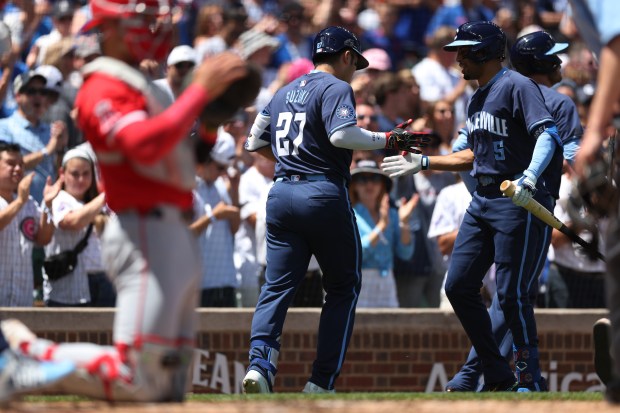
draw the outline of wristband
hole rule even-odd
[[[429,157],[425,155],[424,154],[421,158],[421,169],[424,170],[428,170],[430,165]]]
[[[404,229],[410,230],[409,229],[411,228],[409,224],[407,223],[399,222],[399,228]]]
[[[40,152],[43,156],[44,157],[49,155],[49,153],[46,147],[44,147],[44,148],[40,150]]]

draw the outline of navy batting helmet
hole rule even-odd
[[[466,57],[476,62],[481,63],[496,58],[503,60],[505,57],[506,37],[501,28],[492,22],[488,21],[476,21],[463,24],[458,28],[453,41],[442,48],[447,51],[457,51],[458,48],[467,46],[472,47]]]
[[[567,43],[556,43],[552,36],[548,33],[543,31],[537,31],[523,36],[517,39],[510,52],[510,57],[512,64],[516,70],[522,74],[527,75],[534,73],[548,74],[554,71],[561,65],[561,59],[555,55],[569,47]]]
[[[315,61],[315,57],[321,55],[334,54],[339,52],[346,48],[354,51],[358,56],[356,68],[358,70],[366,68],[369,64],[366,58],[364,58],[361,52],[360,42],[354,34],[345,28],[337,26],[331,26],[320,31],[316,36],[313,42],[312,60]]]

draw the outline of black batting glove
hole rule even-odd
[[[404,128],[411,124],[412,120],[410,118],[409,120],[400,124],[396,125],[396,127],[389,132],[386,133],[386,142],[385,149],[392,149],[419,154],[422,152],[419,148],[424,147],[429,143],[434,135],[433,133],[423,132],[410,132],[405,130]]]

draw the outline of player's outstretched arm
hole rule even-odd
[[[404,129],[411,121],[407,121],[396,126],[392,131],[386,132],[374,132],[352,125],[334,132],[330,136],[330,142],[335,146],[341,148],[357,150],[394,149],[416,153],[420,153],[420,148],[427,146],[433,135],[425,132],[409,132]]]
[[[469,148],[461,151],[446,155],[436,156],[428,156],[412,153],[408,153],[404,155],[391,156],[384,158],[381,168],[393,178],[402,176],[415,174],[421,170],[429,169],[443,171],[465,171],[472,168],[474,157],[473,153]]]

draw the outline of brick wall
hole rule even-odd
[[[358,310],[355,328],[343,370],[337,382],[337,391],[440,391],[445,381],[453,375],[464,361],[469,350],[469,342],[458,321],[452,313],[435,310],[364,310]],[[557,391],[601,390],[601,385],[594,373],[591,332],[592,324],[607,313],[602,310],[537,310],[537,317],[539,330],[541,367],[548,375],[551,389]],[[198,316],[197,350],[193,372],[194,392],[237,392],[246,366],[252,310],[246,309],[199,309]],[[0,309],[0,318],[17,317],[23,321],[40,336],[57,341],[85,341],[103,344],[111,344],[112,310],[34,309]],[[300,391],[309,376],[316,346],[319,309],[291,309],[285,325],[275,391]]]

